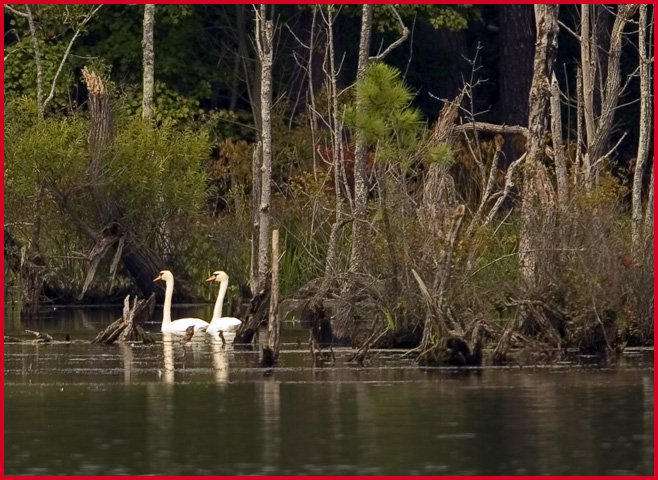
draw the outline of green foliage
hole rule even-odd
[[[25,95],[36,100],[37,84],[37,72],[32,41],[29,36],[25,36],[18,42],[5,47],[5,94],[8,99],[16,98]],[[49,95],[54,78],[67,46],[63,42],[57,43],[48,43],[39,35],[38,40],[40,49],[43,75],[43,83],[42,87],[43,101]],[[55,87],[54,96],[49,108],[60,108],[68,102],[68,92],[73,79],[73,73],[68,62],[61,72]]]
[[[31,100],[24,97],[10,102],[6,106],[7,127],[5,133],[5,183],[6,193],[24,197],[35,195],[42,187],[51,185],[60,190],[66,190],[81,182],[86,166],[86,126],[79,116],[48,118],[41,122],[36,122],[36,104]]]
[[[403,20],[412,20],[415,16],[422,21],[427,22],[435,28],[447,28],[451,30],[459,30],[466,29],[469,21],[480,20],[480,12],[479,7],[472,5],[414,4],[400,4],[395,6]],[[394,31],[401,34],[401,29],[399,22],[385,5],[374,7],[374,23],[380,31]]]
[[[377,157],[385,159],[397,159],[404,158],[417,147],[422,126],[421,113],[410,105],[414,95],[404,83],[399,70],[383,63],[376,62],[368,66],[363,79],[357,83],[356,96],[356,102],[348,107],[346,113],[346,122],[348,126],[361,132],[369,145],[377,144]]]
[[[207,175],[202,166],[210,151],[209,138],[207,131],[176,130],[172,122],[165,121],[158,126],[136,119],[115,135],[111,155],[110,172],[106,180],[105,187],[111,195],[118,199],[127,218],[133,219],[150,217],[152,223],[173,214],[191,214],[198,210],[207,194]]]
[[[65,57],[65,53],[74,31],[82,27],[83,20],[93,11],[96,5],[32,5],[31,10],[35,24],[36,36],[40,51],[43,77],[43,100],[48,96],[56,73]],[[27,95],[36,99],[37,81],[37,72],[33,42],[25,18],[16,16],[10,13],[10,33],[5,38],[5,94],[10,98]],[[75,80],[73,73],[75,65],[70,57],[66,59],[55,87],[53,100],[48,107],[56,109],[67,104],[69,91]],[[84,28],[88,28],[93,19]],[[17,8],[22,12],[22,6]]]
[[[433,143],[428,143],[426,154],[426,158],[428,163],[436,163],[445,165],[449,165],[455,162],[455,154],[452,145],[448,142],[443,142],[437,145]]]

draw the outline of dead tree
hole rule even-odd
[[[314,346],[321,350],[325,346],[331,345],[333,338],[330,319],[326,316],[326,311],[323,303],[329,291],[333,279],[337,274],[336,265],[338,258],[338,240],[341,230],[344,225],[343,198],[341,186],[341,168],[344,168],[342,134],[342,124],[339,119],[338,100],[333,32],[334,17],[332,5],[327,7],[325,22],[327,33],[327,54],[326,59],[331,114],[330,123],[332,146],[332,165],[334,177],[335,203],[335,215],[330,234],[325,262],[325,273],[320,286],[311,299],[303,307],[300,321],[303,327],[310,331],[309,342],[312,354],[315,359],[315,351]]]
[[[638,10],[639,5],[619,5],[610,36],[610,46],[607,55],[606,73],[598,68],[599,48],[597,37],[597,32],[592,27],[592,17],[591,12],[595,5],[581,5],[581,30],[579,38],[581,46],[582,92],[580,96],[583,102],[582,109],[586,134],[585,152],[582,158],[583,164],[581,168],[583,175],[581,182],[584,186],[591,189],[596,183],[598,178],[598,173],[611,152],[606,152],[612,128],[614,116],[623,87],[621,83],[620,62],[624,29],[627,24]],[[597,76],[601,78],[602,89],[600,114],[596,117],[594,104],[595,80]]]
[[[143,324],[152,318],[155,307],[155,295],[152,294],[148,299],[134,300],[132,308],[130,308],[130,295],[125,297],[124,304],[123,315],[98,334],[91,343],[111,344],[115,341],[128,341],[135,338],[139,339],[144,343],[154,343],[153,339],[144,329]]]
[[[636,256],[640,251],[644,240],[642,235],[644,218],[642,196],[643,179],[650,149],[652,105],[651,84],[651,61],[647,52],[646,44],[647,22],[647,5],[640,5],[640,12],[638,45],[639,49],[639,63],[641,96],[640,101],[640,130],[638,150],[632,189],[632,242]],[[651,208],[652,204],[648,204],[646,208]]]
[[[521,210],[522,224],[520,235],[519,256],[522,273],[528,287],[534,289],[540,286],[540,280],[546,278],[552,266],[550,260],[540,253],[542,246],[537,244],[554,233],[556,200],[554,191],[544,163],[545,141],[551,92],[551,79],[557,51],[557,42],[558,28],[557,17],[559,5],[535,5],[535,12],[537,31],[533,78],[529,101],[528,137],[526,147],[526,166],[524,173]]]
[[[273,21],[266,18],[266,4],[261,4],[259,9],[255,9],[255,42],[261,69],[261,85],[260,102],[262,151],[260,157],[260,194],[259,217],[258,262],[258,283],[255,287],[256,291],[260,290],[261,286],[265,281],[270,265],[270,247],[271,197],[272,145],[271,128],[272,90],[271,89],[273,48],[274,26]]]

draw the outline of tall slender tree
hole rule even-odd
[[[366,163],[366,156],[367,150],[363,132],[357,129],[355,137],[354,170],[354,219],[352,229],[348,277],[342,288],[337,314],[337,324],[343,328],[338,331],[342,334],[350,334],[354,332],[356,310],[355,301],[357,294],[357,277],[364,273],[364,266],[367,253],[367,199],[368,193]],[[357,82],[364,77],[369,59],[370,40],[372,27],[372,17],[373,5],[364,4],[362,8],[362,19],[358,61]],[[357,104],[357,110],[361,107]]]
[[[261,4],[259,9],[255,9],[255,35],[257,51],[261,67],[260,84],[261,88],[260,93],[261,135],[262,149],[260,157],[260,172],[254,172],[254,174],[260,173],[261,180],[260,186],[258,261],[258,273],[256,289],[257,291],[265,285],[270,265],[271,186],[272,154],[271,119],[272,95],[271,89],[274,27],[272,20],[267,19],[266,4]]]
[[[144,7],[143,30],[143,38],[142,42],[143,54],[143,91],[142,114],[142,119],[150,119],[153,114],[154,69],[154,28],[155,4],[146,4]]]
[[[632,190],[632,240],[634,249],[637,255],[643,243],[642,233],[643,213],[642,191],[644,174],[649,153],[651,134],[651,114],[652,107],[650,61],[647,51],[646,37],[648,20],[647,5],[641,5],[640,10],[638,46],[639,50],[640,92],[640,130],[638,150]],[[647,205],[648,210],[653,206]]]

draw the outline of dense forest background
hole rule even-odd
[[[48,303],[118,302],[128,293],[162,293],[151,280],[165,267],[177,274],[177,301],[212,300],[215,294],[202,280],[219,268],[231,275],[230,296],[246,285],[260,291],[271,260],[257,254],[264,220],[281,231],[280,288],[282,295],[321,303],[335,298],[334,333],[351,339],[420,337],[425,352],[450,332],[475,342],[488,340],[502,357],[511,345],[583,345],[594,336],[611,351],[623,344],[653,342],[653,7],[590,5],[535,8],[531,5],[401,5],[394,7],[287,5],[158,5],[150,12],[142,5],[10,5],[5,7],[5,295],[29,310]]]

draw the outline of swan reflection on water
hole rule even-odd
[[[232,342],[235,334],[226,334],[225,336],[227,343],[225,346],[219,336],[211,339],[212,345],[212,360],[215,377],[215,381],[218,383],[228,383],[229,377],[229,350],[232,350]]]
[[[181,336],[164,332],[162,340],[163,349],[164,369],[158,372],[164,383],[174,383],[175,379],[175,348],[182,348],[183,364],[178,366],[184,368],[195,367],[195,352],[198,359],[206,358],[202,352],[210,352],[212,356],[212,368],[214,372],[214,380],[218,383],[228,383],[229,377],[229,357],[233,352],[233,343],[235,336],[235,332],[225,332],[226,345],[219,336],[194,337],[193,341],[187,342],[181,342]],[[178,353],[180,361],[180,351]]]
[[[163,381],[166,383],[173,383],[175,378],[174,365],[174,353],[173,348],[174,336],[170,333],[165,332],[163,335],[163,346],[164,368]]]

